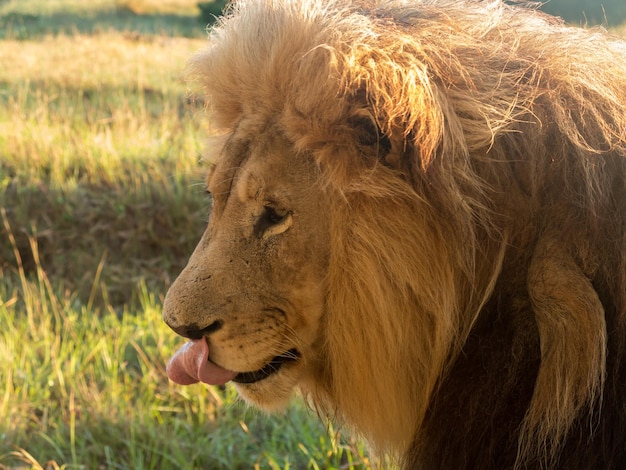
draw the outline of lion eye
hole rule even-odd
[[[270,224],[277,224],[281,222],[281,221],[285,216],[278,213],[273,207],[269,206],[264,206],[264,211],[263,216],[267,221]]]
[[[291,213],[289,212],[282,214],[272,207],[270,206],[264,206],[263,211],[256,224],[254,229],[256,234],[259,238],[265,239],[271,236],[277,235],[284,232],[289,229],[293,221]]]

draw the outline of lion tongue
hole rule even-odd
[[[194,340],[186,343],[175,353],[166,366],[166,371],[168,376],[172,381],[181,385],[188,385],[200,382],[213,385],[221,385],[233,379],[237,373],[221,368],[208,360],[209,350],[207,342],[204,338],[199,340]]]

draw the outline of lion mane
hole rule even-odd
[[[451,469],[561,468],[570,469],[624,468],[626,461],[626,44],[602,30],[573,28],[526,5],[511,6],[497,0],[237,0],[210,34],[210,45],[191,59],[190,74],[202,84],[216,129],[233,130],[247,114],[262,115],[278,125],[297,151],[312,155],[321,170],[323,184],[337,193],[330,207],[330,250],[324,315],[321,320],[320,363],[313,382],[300,387],[313,406],[359,432],[378,453],[396,456],[405,468]]]

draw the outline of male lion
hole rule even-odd
[[[406,469],[619,469],[626,464],[626,44],[602,32],[570,27],[531,8],[507,5],[495,0],[238,0],[212,33],[209,46],[191,61],[191,74],[203,84],[216,124],[226,135],[206,182],[214,203],[206,233],[165,299],[163,318],[176,332],[190,339],[167,366],[170,377],[180,383],[233,381],[243,399],[268,411],[283,406],[297,386],[317,409],[355,429],[370,442],[375,452],[396,456]]]

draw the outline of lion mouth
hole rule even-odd
[[[238,373],[231,381],[241,384],[252,384],[265,379],[279,371],[284,364],[297,361],[300,357],[300,353],[295,349],[290,349],[290,350],[274,358],[266,365],[262,368],[255,371]]]
[[[208,343],[205,338],[193,340],[186,343],[176,351],[166,366],[166,371],[169,378],[176,383],[183,385],[188,385],[200,382],[212,385],[222,385],[230,381],[242,384],[252,384],[267,378],[280,370],[285,364],[297,361],[301,356],[298,350],[293,348],[274,358],[262,368],[251,372],[235,372],[221,367],[210,360]]]

